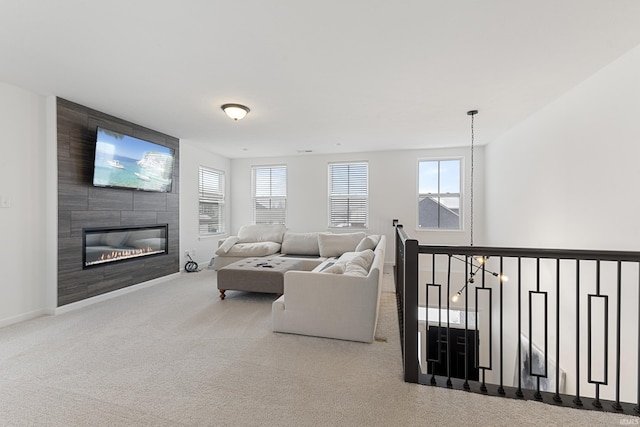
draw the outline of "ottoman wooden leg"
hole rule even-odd
[[[223,300],[225,299],[225,292],[227,291],[223,290],[219,290],[220,294],[220,299]]]

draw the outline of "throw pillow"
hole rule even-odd
[[[368,275],[368,271],[356,264],[347,264],[345,268],[345,272],[344,273],[345,275],[358,276],[365,277]]]
[[[353,251],[358,244],[367,235],[363,232],[358,232],[354,233],[339,234],[325,233],[319,233],[318,236],[319,252],[321,257],[332,257],[341,256],[343,253]]]
[[[363,251],[367,249],[375,250],[375,249],[378,244],[380,240],[380,236],[378,235],[369,235],[363,239],[359,242],[355,249],[356,252],[360,252]]]
[[[215,252],[218,255],[226,254],[239,240],[240,239],[236,236],[228,236]]]
[[[363,251],[346,264],[345,270],[344,274],[350,275],[361,276],[367,276],[374,259],[375,255],[373,251],[369,249]]]
[[[341,274],[345,273],[345,265],[342,263],[334,263],[333,265],[323,270],[322,269],[322,273]]]

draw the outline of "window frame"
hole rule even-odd
[[[327,186],[328,197],[327,216],[329,229],[368,229],[369,225],[369,161],[355,161],[333,162],[328,163],[327,176],[328,188]],[[349,190],[346,194],[332,194],[333,175],[334,177],[333,168],[340,166],[349,166],[352,165],[364,165],[366,174],[365,195],[350,192]],[[332,220],[334,213],[332,209],[334,205],[333,200],[336,198],[346,198],[348,206],[351,200],[364,200],[364,221],[353,226],[351,214],[347,213],[346,223],[349,225],[339,225]]]
[[[449,157],[438,157],[420,158],[417,160],[416,173],[416,192],[417,196],[416,201],[416,231],[432,231],[463,232],[465,229],[465,223],[464,219],[465,215],[464,203],[465,175],[465,158],[462,156],[453,156]],[[440,191],[440,182],[441,178],[440,163],[448,161],[459,161],[459,193],[446,192],[428,193],[420,193],[420,164],[426,162],[438,162],[438,186]],[[423,227],[420,223],[420,202],[423,197],[428,197],[431,196],[437,196],[439,199],[449,197],[459,197],[458,227],[454,228],[446,228],[441,226],[439,217],[437,227]]]
[[[199,238],[203,238],[225,234],[227,229],[226,214],[226,175],[224,171],[206,166],[200,165],[198,169],[198,226],[198,232]],[[202,204],[217,205],[219,211],[217,224],[218,228],[216,232],[202,232],[202,226],[208,224],[216,224],[212,221],[203,221],[202,216]],[[204,197],[203,174],[209,173],[218,175],[220,193],[213,191],[209,194],[215,195],[212,197]],[[218,198],[214,197],[217,193]]]
[[[287,221],[287,215],[288,205],[287,201],[288,195],[288,168],[286,164],[276,164],[272,165],[255,165],[251,167],[251,193],[252,215],[252,224],[282,224],[286,225]],[[256,207],[259,199],[267,200],[270,206],[268,211],[275,210],[271,205],[275,202],[279,202],[284,204],[282,216],[282,222],[257,222],[258,216]],[[269,190],[269,196],[258,196],[257,191],[258,187],[257,178],[259,170],[269,170],[270,175],[268,184]],[[279,188],[284,190],[284,195],[273,195],[274,189],[273,181],[278,178],[273,176],[273,171],[276,169],[284,169],[284,185]]]

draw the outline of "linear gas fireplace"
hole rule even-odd
[[[167,224],[132,227],[91,228],[83,230],[83,269],[119,262],[128,261],[145,257],[161,255],[168,253]]]

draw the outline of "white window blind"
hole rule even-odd
[[[329,227],[336,228],[348,227],[357,228],[366,228],[368,223],[368,163],[362,162],[358,163],[341,163],[329,164]]]
[[[199,232],[200,236],[204,236],[223,233],[225,232],[224,208],[225,204],[225,176],[223,172],[203,167],[199,167]]]
[[[252,168],[253,186],[252,192],[253,206],[253,216],[255,224],[286,224],[287,182],[287,170],[286,166],[258,166]]]
[[[418,183],[418,228],[437,229],[461,229],[461,159],[447,159],[445,160],[431,160],[419,161],[418,172],[419,176]]]

